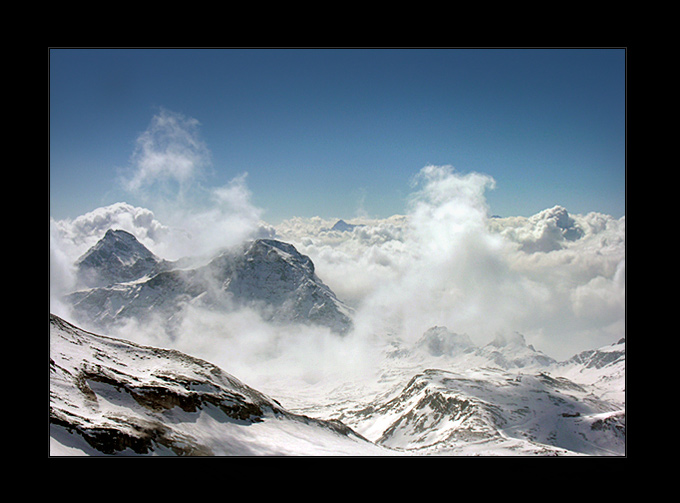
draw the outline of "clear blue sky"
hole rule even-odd
[[[212,165],[205,183],[219,187],[245,171],[254,204],[266,210],[262,218],[273,223],[292,216],[353,217],[360,206],[369,216],[382,217],[404,212],[411,179],[425,164],[452,165],[459,172],[477,171],[493,176],[497,188],[486,195],[493,214],[527,216],[559,203],[573,213],[597,211],[619,217],[625,214],[625,49],[432,49],[349,49],[245,50],[223,49],[173,50],[50,49],[50,215],[56,218],[75,217],[100,206],[120,201],[144,205],[118,184],[119,170],[129,168],[137,137],[148,128],[153,116],[162,108],[200,121],[200,135],[210,151]]]

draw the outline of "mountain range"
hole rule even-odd
[[[398,452],[427,455],[438,454],[503,456],[530,455],[625,455],[625,340],[600,348],[584,352],[563,362],[556,361],[526,344],[522,334],[500,336],[484,347],[475,346],[467,336],[455,333],[444,327],[433,327],[412,345],[397,339],[384,340],[383,355],[373,386],[363,382],[348,383],[319,396],[328,398],[298,409],[307,414],[341,421],[369,440]]]
[[[207,361],[173,350],[140,345],[127,340],[98,335],[122,320],[160,316],[170,325],[177,322],[187,304],[225,311],[252,307],[273,323],[298,323],[328,329],[341,338],[352,329],[352,313],[320,279],[310,258],[299,253],[293,245],[272,239],[257,239],[202,260],[185,259],[173,262],[157,257],[126,231],[111,230],[75,263],[83,288],[66,296],[75,317],[101,329],[95,334],[50,313],[50,455],[310,455],[388,456],[405,455],[482,455],[489,456],[578,455],[625,456],[625,341],[586,351],[560,362],[528,345],[522,333],[501,333],[485,346],[477,346],[469,337],[440,326],[431,327],[412,343],[381,333],[370,343],[378,356],[370,375],[352,376],[301,387],[283,375],[263,393]]]
[[[341,455],[361,456],[412,455],[479,455],[492,456],[565,455],[625,456],[625,341],[579,355],[564,362],[536,360],[525,366],[511,356],[522,352],[518,342],[495,348],[498,353],[509,352],[501,362],[515,361],[509,368],[499,367],[497,356],[481,348],[459,346],[460,336],[437,326],[411,347],[394,340],[384,342],[384,358],[372,382],[330,383],[328,388],[321,387],[310,402],[290,408],[256,390],[208,362],[174,350],[156,348],[86,332],[56,316],[50,314],[50,453],[54,455]],[[430,343],[434,335],[447,347],[456,349],[434,355]],[[536,351],[524,345],[525,354]],[[297,390],[287,388],[287,394],[294,395]]]
[[[86,288],[70,293],[66,298],[77,318],[104,330],[115,322],[131,318],[142,320],[152,315],[162,315],[167,324],[177,323],[184,306],[191,304],[228,311],[242,307],[256,308],[267,321],[313,324],[329,327],[333,332],[344,334],[351,328],[350,308],[343,304],[315,273],[314,265],[308,257],[299,253],[292,245],[272,239],[257,239],[242,246],[222,251],[206,264],[197,265],[189,259],[172,262],[161,259],[147,249],[131,234],[121,230],[109,230],[101,240],[76,261],[77,274]]]

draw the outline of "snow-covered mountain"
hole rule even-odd
[[[88,333],[54,316],[50,316],[50,413],[53,454],[209,454],[372,455],[396,454],[441,455],[625,455],[625,341],[582,352],[565,361],[557,361],[528,344],[522,333],[500,333],[489,343],[479,347],[467,336],[439,326],[428,329],[411,344],[389,334],[375,334],[366,347],[371,351],[372,375],[335,376],[310,385],[285,374],[257,382],[267,395],[253,389],[211,364],[172,350],[154,348]],[[131,318],[141,323],[155,315],[171,325],[190,306],[226,312],[244,307],[255,308],[267,321],[318,325],[342,334],[352,331],[352,313],[318,277],[311,259],[297,251],[293,245],[272,239],[257,239],[200,262],[169,262],[157,257],[125,231],[110,231],[76,263],[80,280],[92,286],[68,295],[76,318],[103,328]],[[557,213],[554,219],[562,230],[574,227]]]
[[[98,242],[76,261],[76,266],[79,282],[91,287],[101,286],[132,281],[147,275],[159,272],[171,265],[155,255],[145,247],[131,234],[125,231],[109,229]]]
[[[316,274],[311,259],[299,253],[292,245],[271,239],[258,239],[238,248],[224,251],[206,265],[182,268],[175,264],[157,258],[131,235],[122,231],[108,231],[104,237],[78,261],[78,267],[90,277],[107,278],[105,286],[99,286],[71,293],[67,298],[78,318],[104,328],[118,320],[129,318],[143,319],[151,314],[163,313],[168,323],[173,320],[187,303],[227,310],[244,306],[257,308],[267,320],[317,324],[326,326],[339,333],[345,333],[351,326],[350,311],[320,279]]]
[[[412,346],[398,340],[385,341],[383,360],[372,385],[362,382],[349,383],[327,390],[315,404],[302,404],[294,410],[319,417],[339,420],[376,444],[409,454],[512,455],[625,455],[625,348],[622,343],[583,353],[564,362],[558,362],[526,344],[522,334],[499,336],[487,346],[476,347],[467,336],[454,333],[443,327],[432,327]]]
[[[272,399],[253,389],[210,363],[176,351],[143,346],[86,332],[50,314],[50,455],[376,455],[385,454],[386,450],[367,441],[340,422],[320,420],[289,412]]]
[[[625,390],[626,378],[625,355],[625,339],[623,338],[614,344],[593,350],[587,350],[576,355],[564,362],[557,363],[550,368],[552,373],[595,388],[598,397],[620,404],[625,408]]]
[[[464,361],[469,365],[474,362],[475,366],[485,366],[494,365],[506,370],[521,368],[540,368],[557,363],[554,359],[536,350],[531,345],[527,345],[523,335],[516,332],[509,334],[498,334],[493,341],[482,347],[477,347],[467,335],[452,332],[445,327],[432,327],[425,332],[415,345],[415,350],[435,357],[444,356],[455,361]]]
[[[341,219],[340,218],[333,226],[330,230],[333,231],[346,232],[350,232],[352,231],[357,227],[362,225],[353,224],[350,224]]]
[[[301,389],[281,375],[280,395],[275,395],[286,407],[207,362],[173,350],[154,348],[88,333],[51,314],[50,319],[50,419],[52,455],[146,454],[175,455],[390,455],[403,454],[426,455],[625,455],[625,401],[622,374],[625,364],[624,342],[580,354],[565,362],[513,359],[523,338],[515,335],[511,344],[493,346],[504,358],[476,347],[466,338],[439,327],[428,330],[413,346],[394,340],[384,341],[383,357],[373,378],[323,383]],[[510,361],[517,363],[512,369],[498,364]]]
[[[547,373],[513,375],[496,368],[484,368],[459,372],[436,369],[427,369],[415,375],[395,396],[377,400],[342,415],[342,421],[379,445],[403,451],[431,454],[471,454],[516,455],[573,454],[620,455],[625,454],[625,412],[614,404],[590,396],[590,390],[563,377],[554,377]]]

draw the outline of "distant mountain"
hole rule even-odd
[[[218,309],[228,310],[244,306],[257,308],[266,319],[274,321],[308,323],[323,325],[338,333],[346,333],[351,326],[350,311],[316,275],[311,259],[299,253],[292,245],[271,239],[257,239],[240,248],[224,251],[207,264],[193,268],[174,268],[172,263],[160,260],[128,234],[121,235],[110,231],[79,262],[79,267],[86,265],[91,276],[106,277],[116,282],[72,293],[67,298],[79,318],[104,328],[117,320],[133,317],[143,319],[152,314],[162,314],[170,323],[186,302]]]
[[[333,226],[330,230],[333,231],[346,232],[350,232],[359,225],[354,224],[350,224],[341,219],[340,218]]]
[[[510,334],[498,334],[493,341],[479,350],[479,353],[489,358],[502,368],[507,369],[548,366],[557,362],[554,359],[534,349],[533,345],[527,345],[524,336],[516,331]]]
[[[212,364],[176,351],[143,346],[86,332],[50,314],[50,405],[50,455],[159,455],[163,456],[232,455],[377,455],[385,452],[338,421],[324,421],[289,412],[276,401],[255,390]]]
[[[565,365],[581,365],[585,369],[600,369],[604,367],[613,365],[625,361],[625,338],[622,338],[616,343],[610,346],[597,349],[584,351],[574,356],[565,362]]]
[[[77,274],[80,282],[89,287],[102,286],[131,281],[152,273],[156,273],[169,265],[169,264],[152,253],[145,247],[131,234],[122,230],[113,230],[109,229],[102,239],[98,242],[76,261]]]
[[[625,363],[625,339],[623,338],[614,344],[596,349],[584,351],[565,361],[552,366],[551,370],[552,374],[566,377],[580,383],[592,385],[597,388],[597,396],[625,405],[626,368]]]
[[[319,232],[323,233],[330,232],[352,232],[355,228],[360,227],[364,227],[364,224],[354,224],[348,223],[340,218],[331,228],[325,227],[319,228]]]
[[[443,356],[441,355],[453,356],[471,352],[476,349],[475,345],[467,335],[461,335],[450,331],[445,327],[436,326],[427,330],[419,340],[415,344],[416,348],[423,350],[433,356]]]
[[[554,359],[536,350],[531,345],[527,345],[524,336],[517,332],[505,335],[500,334],[490,343],[482,347],[477,347],[466,334],[457,334],[444,327],[432,327],[425,332],[415,345],[415,349],[423,351],[432,356],[445,356],[460,360],[473,361],[477,364],[492,365],[507,370],[523,368],[539,368],[557,363]]]

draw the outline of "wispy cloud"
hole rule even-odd
[[[153,118],[149,127],[137,138],[135,150],[132,155],[130,172],[122,179],[123,187],[133,193],[156,185],[163,187],[169,184],[177,184],[181,191],[211,164],[210,152],[200,136],[198,120],[163,108]]]

